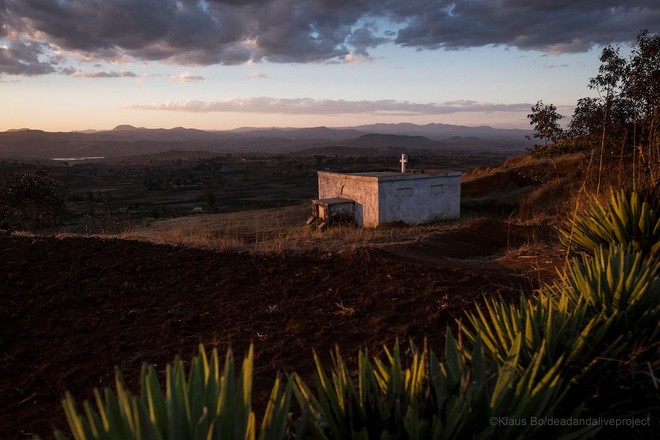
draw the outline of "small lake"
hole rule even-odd
[[[56,161],[75,161],[96,160],[103,159],[106,157],[96,156],[91,156],[89,157],[79,157],[59,158],[51,158],[51,160]]]

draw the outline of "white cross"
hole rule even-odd
[[[401,173],[405,173],[406,171],[406,163],[408,162],[408,158],[406,154],[402,154],[401,157],[402,158],[398,161],[401,163]]]

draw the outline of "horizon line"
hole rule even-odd
[[[53,130],[31,127],[11,128],[1,131],[4,133],[26,131],[40,131],[48,133],[85,133],[114,131],[121,127],[126,127],[126,130],[136,129],[137,130],[173,130],[177,129],[194,130],[209,132],[228,132],[240,130],[286,130],[317,129],[321,128],[341,130],[342,129],[356,129],[363,127],[378,125],[390,126],[407,125],[419,127],[434,126],[443,126],[473,128],[487,128],[497,130],[510,130],[531,131],[531,129],[507,126],[501,127],[485,124],[472,125],[460,124],[452,124],[437,122],[423,124],[419,124],[411,122],[374,122],[374,123],[355,125],[339,125],[335,126],[329,125],[293,126],[239,126],[234,128],[222,129],[216,129],[179,126],[169,127],[152,127],[138,126],[127,123],[118,124],[111,128],[95,128],[64,130]]]

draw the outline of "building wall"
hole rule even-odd
[[[368,227],[374,227],[378,225],[378,218],[379,214],[378,203],[378,179],[371,176],[361,176],[319,171],[318,173],[319,199],[339,197],[344,197],[355,201],[355,221],[360,225]]]
[[[460,172],[439,174],[413,174],[379,173],[357,175],[318,171],[319,199],[345,197],[355,201],[355,218],[357,223],[366,227],[375,227],[382,223],[400,221],[410,224],[423,223],[441,219],[456,218],[460,217]]]
[[[426,175],[422,178],[400,179],[384,179],[380,181],[379,190],[379,219],[380,223],[400,221],[410,224],[425,223],[442,219],[456,218],[460,217],[460,173],[435,174]]]

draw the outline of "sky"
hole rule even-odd
[[[0,0],[0,130],[28,128],[56,131],[112,128],[120,123],[151,128],[183,127],[216,130],[244,127],[344,127],[383,122],[436,123],[503,128],[529,128],[528,113],[537,100],[556,105],[567,123],[578,98],[595,95],[587,87],[589,79],[597,74],[601,49],[608,44],[618,45],[625,56],[640,30],[660,31],[660,2],[654,0],[149,0]]]

